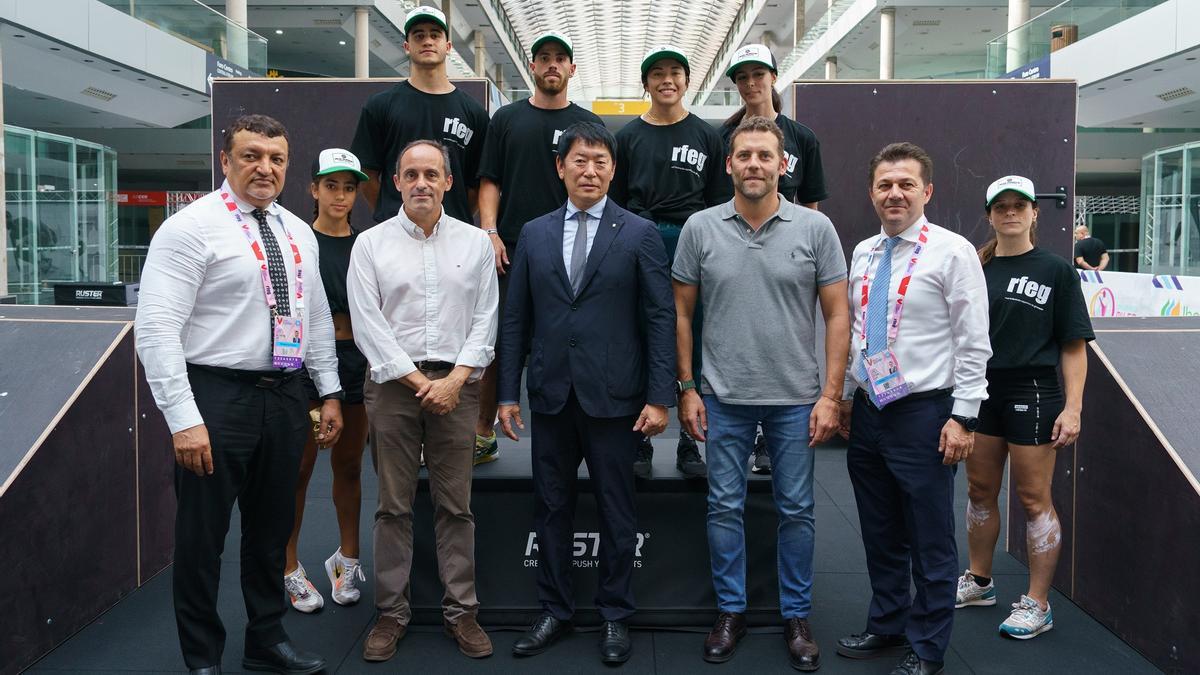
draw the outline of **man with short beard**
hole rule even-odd
[[[386,91],[371,96],[363,107],[350,149],[360,160],[362,168],[370,179],[360,185],[363,195],[373,212],[373,220],[378,224],[399,213],[402,199],[390,176],[400,152],[408,143],[420,139],[434,139],[446,147],[449,153],[454,184],[445,197],[445,210],[451,217],[470,223],[475,209],[475,182],[489,118],[481,104],[454,86],[447,77],[446,58],[452,46],[446,16],[435,7],[419,6],[407,13],[404,48],[410,59],[410,77]]]
[[[489,234],[495,253],[495,264],[499,279],[500,303],[499,316],[503,317],[508,281],[509,254],[514,251],[523,225],[563,205],[567,196],[555,165],[559,137],[565,129],[578,122],[602,123],[597,115],[570,102],[567,97],[568,84],[575,71],[572,42],[568,36],[549,30],[533,41],[529,67],[535,82],[533,97],[501,107],[491,119],[480,165],[479,211],[481,227]],[[497,460],[499,453],[494,426],[496,418],[496,367],[494,363],[487,370],[481,383],[479,420],[476,426],[474,461],[476,465]]]
[[[709,469],[707,526],[712,576],[720,615],[704,643],[703,658],[710,662],[728,662],[746,631],[746,551],[743,518],[748,464],[760,420],[773,466],[773,492],[779,516],[778,553],[780,605],[791,667],[804,671],[817,670],[821,660],[807,620],[811,607],[814,537],[813,448],[836,432],[849,342],[846,265],[835,227],[824,214],[794,204],[777,193],[778,183],[787,166],[782,133],[773,121],[753,115],[732,131],[726,170],[733,178],[734,200],[693,214],[683,228],[672,272],[676,307],[680,421],[695,438],[706,442]],[[698,387],[692,369],[692,318],[698,299],[705,307],[704,369]],[[825,323],[825,381],[822,387],[815,352],[815,304],[819,300]]]

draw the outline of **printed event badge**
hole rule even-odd
[[[302,321],[299,317],[283,316],[276,316],[274,320],[273,351],[272,355],[273,367],[278,368],[299,368],[304,364],[301,355],[301,345],[303,334]]]
[[[881,409],[887,405],[909,394],[909,387],[902,375],[895,355],[890,348],[876,354],[864,357],[865,366],[877,406]]]

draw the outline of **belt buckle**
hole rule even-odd
[[[277,388],[281,380],[277,377],[264,375],[265,376],[260,376],[255,384],[256,388],[271,389]]]

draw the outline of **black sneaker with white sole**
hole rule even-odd
[[[685,477],[698,479],[707,477],[707,467],[700,454],[696,441],[685,431],[681,430],[677,448],[677,468]]]

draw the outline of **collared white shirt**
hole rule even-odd
[[[474,368],[471,381],[478,379],[493,360],[499,299],[494,253],[489,236],[480,229],[446,215],[444,211],[429,237],[401,210],[399,214],[360,234],[353,248],[348,274],[347,291],[356,344],[369,361],[371,381],[382,383],[414,373],[418,361],[443,361]]]
[[[237,198],[226,181],[219,190],[202,197],[165,221],[151,241],[142,275],[135,326],[137,350],[156,401],[173,433],[204,423],[194,401],[186,369],[187,363],[266,372],[273,369],[269,310],[261,281],[260,265],[242,229],[229,212],[219,194],[227,191],[251,225],[251,233],[258,239],[258,225],[251,214],[255,207]],[[301,253],[304,293],[302,355],[321,396],[339,390],[333,326],[319,270],[319,248],[310,226],[274,202],[266,209],[267,221],[284,254],[290,308],[296,313],[296,268],[287,238],[290,233]]]
[[[905,380],[913,393],[946,388],[953,388],[953,414],[971,417],[977,416],[980,404],[986,397],[986,364],[991,355],[987,289],[981,265],[974,247],[965,238],[922,218],[899,235],[902,239],[893,249],[888,307],[889,323],[894,313],[898,290],[923,225],[929,224],[928,242],[914,269],[904,302],[899,331],[893,349]],[[849,297],[851,312],[851,359],[847,374],[847,397],[855,386],[869,390],[869,383],[858,379],[863,350],[861,293],[869,255],[875,249],[868,285],[872,281],[884,249],[883,243],[888,235],[880,233],[858,244],[853,253],[849,276]]]
[[[577,213],[581,210],[568,199],[564,219],[563,256],[566,271],[570,271],[573,258],[574,245],[578,226]],[[586,251],[589,256],[599,228],[608,197],[606,195],[598,202],[586,210],[588,227],[587,236]]]

